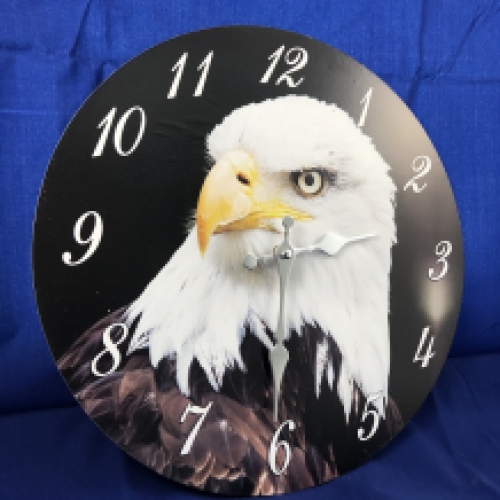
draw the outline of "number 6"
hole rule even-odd
[[[270,445],[268,462],[270,467],[272,471],[275,475],[281,475],[285,471],[289,464],[291,459],[291,452],[289,443],[285,441],[277,441],[279,435],[284,427],[288,425],[291,431],[295,430],[295,423],[291,420],[287,420],[280,426],[274,435]],[[277,451],[280,446],[284,449],[285,457],[284,462],[281,468],[279,469],[276,468],[276,457]]]

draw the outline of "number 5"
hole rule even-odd
[[[379,392],[368,396],[365,405],[361,418],[361,422],[365,422],[367,418],[371,415],[373,419],[372,427],[369,433],[365,435],[365,431],[361,426],[358,430],[358,439],[361,441],[367,441],[373,437],[377,430],[379,425],[380,417],[377,411],[372,409],[368,409],[369,405],[372,404],[379,399],[383,395]]]

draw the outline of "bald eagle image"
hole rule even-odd
[[[342,109],[310,97],[291,95],[238,107],[215,126],[206,139],[206,149],[212,163],[199,194],[194,223],[183,243],[136,300],[99,321],[81,336],[58,361],[59,368],[83,408],[104,431],[129,454],[160,473],[190,486],[228,494],[276,494],[319,484],[360,465],[398,433],[404,423],[388,391],[390,367],[389,308],[391,249],[397,238],[394,217],[395,186],[389,174],[390,169],[373,144]],[[283,240],[282,218],[287,216],[295,220],[290,238],[297,247],[307,247],[331,232],[347,238],[371,232],[375,237],[344,247],[334,258],[317,252],[296,257],[287,288],[284,344],[290,354],[281,385],[278,423],[273,418],[273,387],[269,353],[275,343],[279,309],[279,279],[275,266],[261,266],[251,271],[242,266],[246,255],[266,255]],[[269,468],[270,444],[283,421],[292,420],[296,426],[284,428],[278,439],[290,443],[290,461],[280,475]],[[208,409],[187,454],[182,449],[201,416],[185,412],[188,406]],[[120,356],[101,356],[106,331]],[[278,470],[285,461],[281,447],[276,457]]]

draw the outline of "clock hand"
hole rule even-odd
[[[259,257],[257,257],[252,254],[247,254],[244,260],[243,264],[247,269],[251,270],[255,269],[259,265],[265,265],[269,263],[274,261],[275,259],[274,255],[270,254]]]
[[[289,232],[294,220],[290,217],[285,217],[282,222],[285,230],[283,243],[273,249],[273,255],[266,255],[259,257],[249,254],[244,259],[244,266],[250,270],[254,269],[259,265],[264,265],[276,260],[280,281],[280,303],[278,323],[276,334],[276,345],[270,350],[270,362],[273,373],[274,389],[274,420],[278,422],[278,404],[282,378],[289,358],[289,354],[283,343],[285,335],[284,317],[285,313],[285,297],[289,274],[296,256],[306,253],[320,251],[332,257],[347,245],[358,241],[362,241],[377,236],[371,233],[350,237],[344,237],[332,232],[326,233],[316,244],[301,248],[294,248],[289,241]]]
[[[280,299],[278,325],[276,331],[276,344],[269,353],[271,366],[273,372],[274,392],[274,420],[278,422],[278,405],[281,383],[286,365],[289,358],[289,354],[283,343],[285,336],[285,327],[284,323],[285,311],[285,298],[288,279],[296,254],[295,250],[289,240],[289,232],[293,222],[292,217],[286,216],[282,221],[284,228],[284,241],[278,246],[274,248],[272,254],[259,257],[249,254],[245,258],[243,263],[246,268],[250,270],[254,269],[259,265],[276,262],[277,264],[280,282]]]
[[[285,327],[284,323],[285,311],[285,296],[288,279],[295,257],[295,251],[289,240],[289,232],[290,228],[293,224],[293,220],[290,216],[283,219],[283,224],[285,232],[283,243],[274,249],[273,253],[276,259],[280,281],[280,302],[278,324],[276,331],[276,344],[270,352],[270,362],[273,373],[274,387],[274,420],[278,422],[278,405],[281,383],[286,365],[289,358],[289,354],[283,343],[285,336]]]
[[[320,251],[330,256],[336,255],[342,248],[351,243],[368,239],[377,236],[373,233],[370,233],[353,237],[347,237],[347,238],[332,232],[328,232],[316,244],[301,248],[296,248],[294,252],[298,255],[309,252]]]
[[[316,244],[301,248],[295,248],[295,256],[310,252],[320,251],[330,256],[334,256],[345,246],[351,243],[368,239],[377,236],[373,233],[369,233],[353,237],[347,238],[332,232],[328,232]],[[244,266],[250,270],[254,269],[260,265],[265,265],[274,260],[274,255],[266,255],[259,257],[257,257],[252,254],[248,254],[244,260]]]

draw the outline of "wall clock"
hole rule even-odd
[[[412,113],[382,81],[343,53],[302,35],[268,28],[226,27],[188,34],[154,47],[122,67],[97,89],[72,119],[52,157],[39,198],[33,237],[34,282],[41,319],[57,365],[73,394],[94,422],[126,452],[165,477],[210,492],[240,495],[274,494],[299,490],[329,481],[361,465],[393,438],[417,410],[432,387],[447,356],[459,313],[463,275],[462,234],[452,191],[436,150]]]

